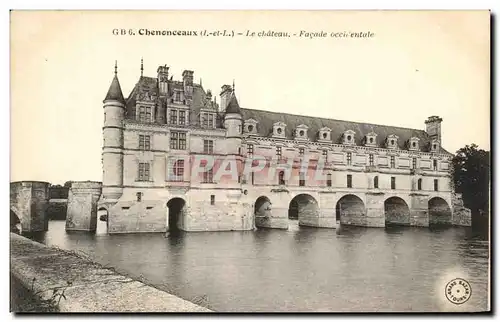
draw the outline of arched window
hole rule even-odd
[[[374,179],[374,188],[379,188],[379,183],[378,176],[375,176]]]
[[[280,171],[279,174],[279,180],[278,180],[280,185],[284,185],[285,184],[284,175],[285,175],[284,171]]]
[[[332,186],[332,178],[331,174],[327,174],[327,186],[330,187]]]
[[[422,179],[420,179],[422,178],[418,179],[417,185],[418,187],[417,188],[418,190],[422,190]]]

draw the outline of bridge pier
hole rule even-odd
[[[97,204],[102,192],[102,182],[86,181],[81,182],[72,182],[68,197],[68,201],[66,223],[66,231],[90,231],[95,232],[97,225]]]
[[[21,224],[22,232],[39,232],[48,230],[48,217],[47,212],[49,196],[49,187],[51,185],[47,182],[33,181],[10,182],[10,211],[17,216]]]

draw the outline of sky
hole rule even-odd
[[[433,114],[442,117],[442,146],[452,153],[467,144],[475,143],[485,150],[490,150],[490,16],[488,11],[418,11],[412,12],[390,11],[326,11],[182,12],[155,12],[69,11],[49,12],[26,11],[11,13],[11,181],[38,180],[61,184],[69,180],[102,180],[101,158],[103,113],[103,101],[113,77],[115,59],[118,63],[118,76],[126,98],[140,77],[140,59],[144,59],[144,76],[156,77],[157,66],[166,64],[174,78],[179,80],[184,69],[194,70],[195,83],[202,79],[203,87],[218,95],[223,84],[232,84],[234,78],[238,100],[241,107],[419,129],[425,129],[424,121]],[[247,31],[306,32],[371,32],[375,36],[368,38],[244,37]],[[139,29],[160,30],[233,31],[245,34],[236,37],[138,36]],[[135,35],[112,35],[115,27],[135,31]]]

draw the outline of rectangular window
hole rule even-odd
[[[254,172],[251,172],[251,184],[254,185],[255,179]]]
[[[139,163],[139,170],[138,177],[138,181],[149,181],[150,179],[150,164],[148,163]]]
[[[391,177],[391,189],[396,189],[396,179],[395,177]]]
[[[179,133],[179,150],[186,150],[186,133]]]
[[[177,110],[175,109],[170,109],[170,124],[177,124]]]
[[[213,140],[204,140],[204,153],[211,154],[213,154],[213,144],[214,144]]]
[[[369,165],[372,166],[374,165],[374,156],[373,154],[369,154]]]
[[[142,122],[148,123],[152,121],[151,107],[146,107],[143,106],[139,107],[139,121]]]
[[[302,156],[300,157],[304,156],[304,148],[299,148],[299,156]]]
[[[170,139],[170,148],[173,149],[178,149],[178,141],[179,133],[177,132],[171,132]]]
[[[326,163],[327,161],[328,163],[328,150],[323,150],[322,153],[323,157]]]
[[[210,198],[210,204],[213,205],[215,204],[215,195],[211,195]]]
[[[213,168],[212,168],[208,170],[203,172],[203,183],[213,183]]]
[[[349,152],[347,154],[347,164],[350,165],[351,165],[352,161],[352,154],[353,153]]]
[[[137,192],[136,194],[137,202],[141,202],[142,198],[142,192]]]
[[[174,163],[173,168],[173,172],[174,176],[172,179],[172,181],[183,181],[184,177],[184,160],[178,160]]]
[[[391,156],[390,161],[390,166],[391,168],[395,168],[395,156]]]
[[[417,169],[417,158],[413,158],[412,161],[412,169]]]
[[[433,169],[436,170],[437,170],[438,166],[438,161],[437,160],[433,160]]]
[[[139,135],[139,149],[142,150],[150,150],[150,136],[148,135]]]
[[[181,125],[185,125],[186,123],[186,112],[182,110],[179,111],[179,115],[178,124]]]
[[[347,186],[348,188],[352,188],[352,175],[348,174],[350,175],[347,175]]]
[[[305,173],[301,172],[300,174],[299,181],[299,186],[305,186]]]
[[[327,186],[330,187],[332,186],[332,178],[331,174],[327,174]]]
[[[434,179],[434,191],[438,191],[438,179]]]
[[[253,144],[247,144],[247,156],[249,157],[253,157],[254,149],[254,148]]]
[[[170,137],[170,147],[171,149],[180,150],[185,150],[186,148],[186,133],[182,132],[178,132],[172,131]]]
[[[174,100],[178,102],[180,102],[181,98],[180,92],[178,91],[177,90],[174,94]]]
[[[278,146],[277,148],[276,146],[276,151],[277,159],[280,160],[281,160],[282,156],[282,147]]]

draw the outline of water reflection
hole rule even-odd
[[[468,231],[463,228],[435,228],[396,227],[375,229],[356,227],[343,227],[339,230],[301,227],[294,220],[290,230],[259,229],[255,231],[151,234],[107,235],[98,229],[96,234],[76,233],[67,234],[64,230],[64,222],[51,221],[48,233],[32,237],[47,244],[85,252],[96,260],[186,299],[195,301],[218,311],[379,311],[486,310],[488,289],[488,243],[467,239]],[[458,308],[442,301],[445,280],[454,274],[466,274],[472,284],[473,296],[466,305]]]

